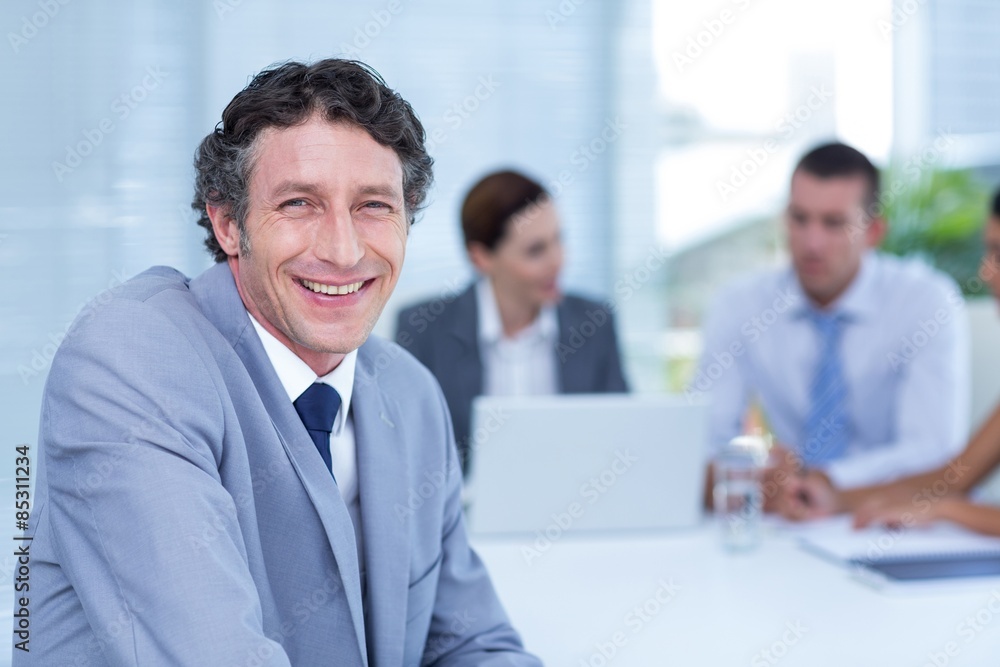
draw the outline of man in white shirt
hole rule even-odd
[[[705,327],[705,350],[688,393],[712,398],[710,434],[714,449],[741,432],[747,411],[753,404],[762,411],[778,445],[777,467],[765,488],[769,509],[782,507],[782,481],[790,475],[820,476],[843,489],[889,480],[935,467],[955,453],[966,437],[968,405],[968,345],[962,298],[952,279],[922,264],[881,255],[874,251],[885,234],[886,222],[880,215],[878,171],[864,155],[844,144],[821,145],[803,157],[793,173],[786,219],[791,266],[741,279],[723,290],[711,309]]]

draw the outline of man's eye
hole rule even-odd
[[[299,207],[304,206],[308,203],[303,199],[292,199],[283,203],[282,207]]]
[[[389,208],[389,206],[383,202],[375,201],[370,201],[365,204],[365,207],[368,208],[382,209]]]

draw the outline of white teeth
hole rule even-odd
[[[315,292],[333,295],[346,295],[357,291],[363,286],[364,281],[354,283],[340,286],[323,284],[307,280],[301,280],[302,284],[309,289]]]

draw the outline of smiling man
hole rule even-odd
[[[779,445],[778,468],[766,489],[771,508],[781,509],[785,479],[808,474],[831,480],[842,489],[885,481],[932,468],[947,460],[964,442],[968,409],[968,343],[961,296],[951,279],[921,264],[876,253],[887,223],[880,215],[879,172],[863,154],[841,143],[819,146],[804,156],[794,170],[785,218],[791,266],[740,279],[721,293],[706,320],[704,353],[693,389],[707,392],[712,400],[711,443],[718,448],[740,432],[749,406],[761,408]]]
[[[445,401],[430,373],[394,344],[368,337],[400,275],[409,228],[431,182],[431,160],[424,148],[424,131],[411,108],[370,69],[354,61],[326,60],[310,65],[290,63],[260,73],[226,108],[221,123],[198,149],[195,203],[216,265],[192,280],[166,267],[153,268],[126,283],[75,323],[53,363],[44,395],[36,508],[32,515],[31,652],[14,651],[17,665],[539,665],[523,648],[497,600],[484,567],[467,543],[460,502],[461,473]],[[420,486],[422,502],[414,507],[410,492]]]

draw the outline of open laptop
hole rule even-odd
[[[473,406],[468,518],[471,532],[478,534],[514,533],[543,534],[601,530],[669,529],[693,526],[701,520],[708,418],[707,403],[692,404],[680,395],[614,395],[605,394],[532,397],[478,397]]]

